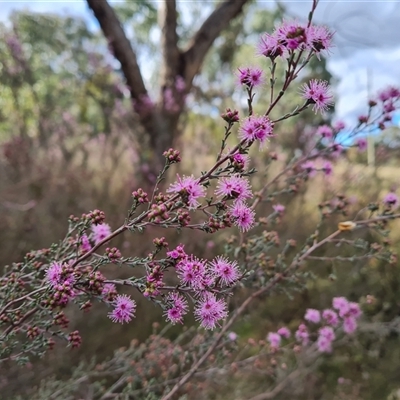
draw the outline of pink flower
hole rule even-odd
[[[343,130],[345,127],[345,123],[342,121],[337,121],[334,125],[335,132],[336,130],[337,132]]]
[[[229,209],[231,215],[233,219],[234,223],[241,231],[245,232],[251,229],[255,222],[255,215],[254,211],[243,202],[241,201],[236,201]]]
[[[344,317],[343,329],[345,333],[349,334],[354,333],[357,328],[357,323],[355,318],[351,317],[346,317],[345,319]]]
[[[132,300],[129,296],[125,295],[118,295],[113,303],[115,309],[107,315],[115,323],[119,323],[123,324],[131,321],[131,320],[135,315],[136,308],[136,304],[134,300]]]
[[[328,326],[326,326],[319,329],[319,335],[324,337],[330,341],[333,341],[335,338],[335,334],[332,327]]]
[[[323,164],[323,168],[322,168],[325,173],[325,175],[329,176],[332,175],[333,169],[333,168],[332,164],[328,161],[327,161]]]
[[[117,296],[117,292],[116,287],[114,284],[110,283],[105,283],[107,284],[104,284],[101,294],[104,300],[108,301],[116,296]]]
[[[349,309],[349,304],[348,300],[344,297],[337,297],[333,298],[333,308],[337,310],[338,310],[340,317],[342,317],[346,315]]]
[[[232,341],[236,341],[236,340],[238,336],[235,332],[229,332],[228,335],[229,340]]]
[[[316,114],[319,110],[322,114],[327,110],[332,103],[333,96],[332,96],[330,87],[326,81],[317,80],[313,79],[308,84],[304,84],[302,88],[302,97],[307,100],[308,104],[314,104],[313,110]]]
[[[231,157],[231,161],[237,170],[242,170],[247,167],[248,162],[249,158],[248,156],[244,154],[236,153]]]
[[[317,173],[314,162],[312,161],[307,161],[301,165],[302,169],[307,173],[309,177],[314,177],[316,174]]]
[[[239,83],[246,86],[250,88],[259,86],[263,84],[264,82],[263,76],[263,72],[261,69],[254,67],[247,67],[245,68],[238,68],[238,77]]]
[[[187,314],[188,308],[187,300],[181,295],[177,293],[170,293],[167,297],[167,303],[169,303],[169,306],[165,313],[166,319],[173,324],[179,323],[183,323],[183,315]]]
[[[362,312],[358,303],[352,302],[350,302],[349,305],[348,316],[350,316],[356,319],[358,319],[362,314]]]
[[[172,250],[167,252],[167,256],[175,260],[179,260],[186,259],[188,256],[184,250],[184,245],[179,245],[174,249]]]
[[[211,272],[216,278],[221,280],[224,285],[230,285],[239,279],[240,273],[236,262],[230,262],[225,258],[221,256],[217,256],[210,264],[211,268]]]
[[[340,156],[344,149],[342,145],[338,143],[334,143],[330,148],[331,152],[331,154],[334,158],[338,158]]]
[[[298,342],[299,342],[304,346],[308,344],[309,342],[309,334],[306,325],[302,324],[300,324],[298,329],[295,333],[295,337]]]
[[[281,336],[277,333],[270,332],[267,337],[267,339],[269,342],[272,348],[277,349],[279,348],[281,340]]]
[[[285,210],[285,206],[284,206],[281,204],[277,204],[272,206],[274,211],[279,214],[283,214],[283,213]]]
[[[359,151],[362,152],[363,152],[367,149],[368,145],[367,139],[365,138],[358,138],[356,142],[356,146],[357,146]]]
[[[193,175],[188,177],[186,175],[182,178],[177,174],[177,182],[171,185],[167,191],[169,193],[178,193],[182,196],[182,200],[189,205],[190,208],[195,208],[199,206],[199,202],[196,200],[200,197],[203,197],[205,194],[205,189],[198,181]]]
[[[180,261],[176,267],[178,276],[183,286],[189,286],[195,289],[203,289],[207,278],[206,261],[197,258],[192,255],[187,258]]]
[[[330,309],[323,310],[322,317],[328,324],[333,326],[337,326],[339,322],[338,316],[336,312]]]
[[[267,142],[269,138],[273,136],[273,124],[271,120],[266,116],[250,116],[243,121],[240,128],[239,132],[239,136],[241,140],[246,140],[249,144],[256,140],[259,140],[261,147]]]
[[[319,323],[321,318],[320,313],[318,310],[314,309],[307,309],[306,312],[305,317],[304,317],[307,321],[315,323]]]
[[[49,267],[46,272],[46,278],[50,285],[54,287],[55,285],[59,284],[62,280],[62,265],[56,262],[53,262]]]
[[[263,55],[273,60],[277,57],[284,55],[285,50],[284,46],[280,42],[275,34],[271,34],[265,33],[261,38],[259,43],[257,47],[257,52],[255,52],[259,55]]]
[[[323,51],[328,51],[332,46],[332,39],[333,35],[327,28],[323,26],[319,26],[311,25],[307,31],[307,43],[309,47],[313,49],[319,59],[319,54]]]
[[[212,294],[208,293],[197,303],[194,312],[196,319],[200,321],[201,325],[203,328],[212,330],[217,326],[219,321],[227,317],[226,304],[223,299],[218,299]]]
[[[323,125],[318,128],[316,133],[324,138],[331,139],[333,136],[333,132],[332,128],[327,125]]]
[[[229,198],[230,199],[234,199],[243,200],[247,198],[251,198],[252,194],[249,181],[248,180],[237,175],[233,175],[233,176],[221,178],[218,182],[217,189],[215,193],[220,196]]]
[[[319,336],[317,340],[317,345],[318,351],[326,353],[331,353],[332,351],[332,343],[329,339],[324,336]]]
[[[399,201],[398,196],[394,193],[390,192],[392,193],[389,193],[384,197],[383,202],[385,205],[395,207],[398,205]]]
[[[85,253],[86,253],[91,250],[92,247],[89,241],[89,239],[87,235],[85,233],[81,238],[81,250]]]
[[[283,21],[283,23],[279,26],[276,29],[275,35],[277,36],[279,42],[288,50],[305,49],[307,44],[307,27],[294,21]]]
[[[104,223],[96,225],[92,225],[91,230],[92,228],[92,235],[91,235],[96,245],[102,241],[112,233],[111,231],[111,227],[107,224],[105,223]]]
[[[291,334],[290,331],[287,327],[281,327],[277,332],[280,336],[285,338],[287,339],[289,338]]]

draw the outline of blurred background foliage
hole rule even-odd
[[[101,33],[89,28],[84,21],[74,17],[33,13],[15,12],[7,23],[0,26],[0,169],[0,251],[3,265],[20,260],[27,251],[46,247],[64,236],[69,214],[79,215],[95,208],[104,210],[109,224],[115,229],[123,220],[130,204],[130,192],[141,185],[147,167],[139,164],[141,140],[136,118],[119,67],[107,50],[107,44]],[[216,41],[187,101],[187,110],[181,120],[184,132],[179,142],[184,162],[178,167],[181,173],[199,173],[212,163],[223,133],[223,123],[218,115],[227,107],[240,106],[243,113],[246,109],[243,93],[235,81],[235,70],[249,62],[268,70],[267,60],[254,57],[254,46],[260,33],[272,30],[274,23],[282,18],[285,10],[266,11],[253,3]],[[282,324],[297,325],[307,307],[329,306],[332,296],[343,295],[354,301],[364,301],[367,294],[378,300],[367,308],[367,317],[374,322],[388,322],[400,316],[400,266],[377,262],[337,264],[317,261],[308,267],[315,275],[303,292],[296,295],[293,301],[282,294],[277,294],[258,303],[234,328],[243,344],[250,338],[261,339]],[[318,219],[318,204],[343,192],[352,197],[355,210],[380,199],[390,190],[397,190],[400,149],[398,130],[391,128],[375,138],[376,165],[368,167],[365,154],[360,154],[353,148],[346,149],[344,157],[336,162],[333,177],[315,177],[297,196],[282,195],[278,201],[286,205],[287,213],[278,229],[282,241],[291,238],[301,242],[313,231]],[[317,373],[293,393],[293,399],[385,399],[400,387],[400,350],[398,333],[388,330],[377,337],[361,333],[357,346],[349,346],[327,358]],[[115,326],[107,319],[103,307],[95,307],[88,318],[72,308],[69,313],[75,327],[81,330],[84,342],[79,352],[59,348],[37,367],[29,366],[19,370],[2,371],[0,380],[1,398],[10,399],[17,394],[29,399],[41,379],[55,373],[57,378],[66,378],[79,362],[95,356],[99,361],[110,356],[117,346],[127,345],[132,338],[144,341],[152,331],[152,323],[161,319],[161,313],[142,299],[138,308],[139,325]],[[259,171],[255,181],[256,186],[272,178],[292,155],[306,149],[312,127],[324,122],[310,110],[277,126],[277,135],[266,151],[253,153],[253,164]],[[116,10],[142,60],[146,59],[147,81],[156,83],[157,54],[157,9],[151,1],[129,1],[116,6]],[[127,255],[145,255],[154,236],[166,235],[169,244],[184,242],[187,250],[203,258],[222,253],[225,241],[234,231],[211,236],[194,232],[177,233],[149,230],[141,236],[126,235],[113,241]],[[277,108],[275,116],[291,111],[300,102],[298,88],[306,79],[318,77],[335,83],[323,60],[311,63]],[[190,14],[181,3],[180,18],[179,28],[183,45],[207,11],[202,2],[190,3]],[[229,382],[221,389],[211,387],[207,398],[228,399],[233,387],[243,393],[262,388],[267,382],[243,376],[243,382]],[[269,90],[266,82],[265,89],[256,94],[256,113],[266,109]],[[400,222],[394,222],[390,239],[395,248],[400,244]],[[337,385],[340,376],[350,380],[352,391]],[[111,276],[122,276],[128,272],[111,265]],[[278,160],[266,167],[273,153],[278,154]],[[266,203],[258,212],[262,215],[272,207]],[[335,228],[335,221],[323,228],[329,233]],[[169,174],[172,180],[178,168]],[[332,113],[326,116],[327,123]]]

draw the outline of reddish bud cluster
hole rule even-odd
[[[231,110],[230,108],[227,108],[225,112],[226,113],[221,114],[222,119],[231,124],[239,121],[239,111],[235,110]]]
[[[105,214],[103,211],[96,209],[92,211],[91,211],[87,214],[83,214],[82,217],[82,219],[90,221],[92,224],[97,225],[102,224],[105,220]]]
[[[148,203],[149,202],[148,195],[147,193],[143,191],[144,190],[140,188],[136,191],[133,191],[132,193],[132,197],[140,204]]]
[[[170,149],[164,152],[163,155],[167,160],[169,164],[177,163],[181,162],[181,158],[179,150],[175,150],[171,148]]]
[[[121,253],[118,248],[114,247],[112,248],[106,248],[106,254],[110,261],[114,263],[118,261],[121,257],[122,256]]]
[[[81,336],[80,335],[78,330],[71,332],[68,336],[68,341],[72,348],[79,348],[82,342]]]

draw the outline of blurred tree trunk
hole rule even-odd
[[[115,57],[119,62],[129,88],[134,108],[140,122],[143,136],[138,140],[142,147],[140,151],[143,161],[150,164],[148,177],[156,175],[164,163],[162,153],[173,145],[178,135],[178,123],[184,107],[185,97],[191,90],[194,77],[199,73],[206,55],[215,40],[229,25],[230,21],[241,13],[244,6],[250,0],[231,0],[220,3],[204,22],[194,35],[185,49],[179,49],[178,44],[176,0],[164,0],[159,8],[159,22],[161,30],[161,39],[162,63],[160,67],[160,82],[158,98],[154,100],[150,99],[137,60],[136,54],[130,43],[116,14],[106,0],[86,0],[97,19]]]

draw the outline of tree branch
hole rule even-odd
[[[178,67],[180,54],[177,43],[178,43],[178,36],[176,31],[177,27],[177,21],[176,0],[164,0],[159,9],[159,22],[162,34],[161,37],[161,43],[163,62],[161,73],[160,72],[162,86],[173,82],[178,74]]]
[[[207,53],[214,41],[224,29],[228,27],[230,21],[242,12],[244,5],[250,0],[231,0],[222,2],[204,22],[192,39],[187,48],[182,55],[184,68],[183,75],[187,86],[190,87],[194,77],[199,71],[203,61]]]
[[[107,0],[87,0],[88,5],[92,10],[101,27],[104,34],[107,39],[116,59],[120,62],[123,73],[125,77],[131,93],[131,97],[136,100],[140,100],[141,96],[147,95],[147,91],[138,65],[136,55],[131,46],[130,42],[126,36],[119,20],[111,6],[108,4]]]

